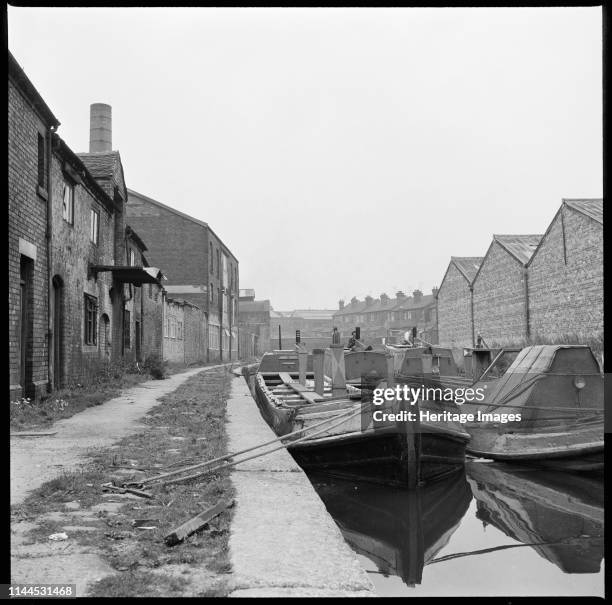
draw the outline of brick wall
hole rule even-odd
[[[525,314],[525,285],[523,279],[523,265],[497,242],[493,241],[473,284],[474,316],[475,335],[480,334],[489,345],[506,345],[514,343],[526,337]]]
[[[146,360],[149,355],[157,355],[161,360],[162,356],[163,328],[163,299],[161,286],[154,284],[147,284],[143,286],[143,314],[142,318],[143,324],[142,343],[143,359]]]
[[[115,235],[115,215],[91,192],[83,185],[74,185],[73,224],[65,220],[62,213],[64,186],[72,183],[62,170],[63,159],[54,152],[51,169],[52,183],[52,275],[56,284],[61,284],[59,296],[60,312],[60,326],[53,325],[53,338],[59,339],[60,347],[59,386],[89,380],[99,369],[101,364],[110,361],[112,354],[113,323],[118,321],[111,298],[112,276],[110,272],[100,272],[96,278],[88,274],[89,264],[114,265]],[[97,302],[97,342],[93,345],[85,343],[85,294],[92,296]],[[92,207],[99,212],[99,237],[97,246],[90,239],[91,212]],[[103,329],[108,320],[108,330]],[[56,364],[53,358],[52,368]]]
[[[529,274],[528,279],[529,297],[530,330],[532,339],[557,340],[567,336],[577,336],[582,339],[603,338],[603,225],[575,210],[563,205],[529,264]],[[562,214],[565,230],[565,257],[561,216]]]
[[[220,359],[222,342],[229,348],[229,342],[223,335],[222,326],[230,331],[235,322],[230,316],[229,308],[237,298],[239,286],[239,270],[237,261],[214,233],[204,224],[177,213],[131,192],[126,210],[129,222],[148,245],[147,257],[151,265],[160,268],[168,278],[167,285],[172,296],[189,301],[202,309],[211,324],[206,333],[217,331],[220,345],[209,353],[209,359]],[[221,292],[223,271],[222,252],[228,254],[228,290],[225,294]],[[223,314],[223,300],[225,296],[227,312]],[[223,358],[228,358],[229,354],[226,350]],[[172,290],[173,286],[186,288]]]
[[[11,79],[9,77],[8,106],[8,203],[9,227],[8,232],[9,266],[9,374],[11,399],[26,396],[40,397],[48,389],[48,279],[46,227],[47,201],[37,194],[37,180],[38,134],[46,135],[46,126]],[[20,277],[22,253],[29,264],[28,274],[31,286],[28,308],[30,329],[25,343],[26,349],[25,384],[21,382],[21,364]],[[28,257],[35,254],[35,259]]]
[[[184,326],[184,305],[167,298],[164,304],[164,324],[163,332],[164,336],[163,345],[163,356],[165,360],[173,362],[182,363],[185,361],[185,354],[184,337],[180,337],[176,330],[179,323]]]
[[[471,294],[469,282],[451,261],[447,272],[438,292],[437,306],[438,322],[438,331],[439,345],[455,348],[469,347],[473,345],[472,338],[471,303]]]

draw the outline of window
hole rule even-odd
[[[46,184],[45,174],[46,170],[45,161],[46,157],[45,148],[45,138],[42,134],[38,133],[38,153],[37,176],[37,180],[40,187],[44,189]]]
[[[74,221],[74,186],[68,183],[64,183],[63,190],[62,213],[63,219],[67,222],[72,225]]]
[[[210,265],[210,269],[211,273],[213,272],[214,268],[214,260],[213,247],[212,243],[209,243],[209,249]]]
[[[177,338],[180,340],[184,339],[183,338],[183,323],[179,321],[178,324]]]
[[[124,321],[123,330],[124,348],[128,350],[131,346],[130,319],[130,311],[126,309],[124,311]]]
[[[216,276],[219,277],[220,275],[220,251],[218,248],[216,256]]]
[[[89,295],[85,294],[84,297],[84,341],[86,345],[96,345],[97,327],[97,299]]]
[[[212,281],[210,284],[210,302],[213,303],[214,303],[214,287]]]
[[[136,257],[135,252],[133,248],[130,248],[129,253],[129,265],[131,266],[135,266],[136,264]]]
[[[151,283],[149,283],[148,286],[148,298],[151,299],[152,299],[152,288],[153,284]]]
[[[164,323],[164,337],[168,338],[169,336],[169,317],[166,317]]]
[[[91,207],[90,214],[90,239],[93,244],[98,245],[99,239],[99,217],[100,219],[99,211]]]

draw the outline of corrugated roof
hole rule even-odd
[[[542,234],[529,234],[525,235],[494,235],[493,238],[496,241],[518,260],[524,265],[528,262],[536,249],[542,237]]]
[[[590,198],[588,199],[563,199],[564,203],[575,210],[584,214],[602,224],[603,224],[603,199],[599,198]]]
[[[451,261],[470,283],[472,282],[482,262],[483,257],[451,257]]]

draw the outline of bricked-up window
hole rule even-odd
[[[64,183],[63,190],[62,213],[63,219],[67,222],[72,225],[74,222],[74,186],[68,183]]]
[[[98,245],[99,241],[99,227],[100,215],[98,209],[91,208],[90,213],[90,239],[93,244]]]
[[[123,338],[124,344],[124,349],[129,349],[131,346],[130,321],[130,311],[126,309],[124,311]]]
[[[46,184],[45,174],[46,172],[46,165],[45,138],[42,134],[38,133],[38,151],[37,178],[38,184],[41,188],[45,188]]]
[[[85,293],[84,298],[84,341],[86,345],[96,345],[97,341],[97,299]]]

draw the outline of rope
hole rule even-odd
[[[223,456],[196,464],[141,480],[137,484],[142,484],[147,483],[192,470],[215,463],[221,462],[226,460],[275,443],[304,432],[311,430],[349,414],[353,410],[348,410],[340,415],[333,416],[315,424],[292,432],[276,438],[270,441],[247,448],[237,452],[227,454]]]
[[[162,485],[169,485],[201,477],[202,476],[230,468],[246,461],[266,455],[287,447],[285,444],[281,444],[280,446],[267,451],[255,454],[246,458],[223,465],[207,469],[201,472],[167,481],[162,483]],[[362,408],[354,412],[350,415],[342,419],[335,424],[309,435],[307,435],[291,442],[291,446],[308,439],[310,439],[317,435],[330,430],[343,423],[355,416],[362,413]]]

